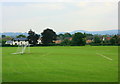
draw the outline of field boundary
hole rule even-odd
[[[98,53],[96,53],[96,54],[105,58],[111,61],[114,60],[102,54]]]

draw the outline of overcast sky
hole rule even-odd
[[[3,32],[26,32],[30,29],[33,29],[35,32],[40,33],[45,29],[48,28],[50,28],[57,32],[68,32],[76,30],[96,31],[108,30],[117,29],[118,27],[118,3],[116,2],[87,2],[80,1],[82,2],[38,2],[40,3],[34,2],[10,2],[2,3],[2,24]]]

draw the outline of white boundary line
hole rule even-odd
[[[111,61],[114,60],[102,54],[98,53],[96,53],[96,54],[105,58]]]

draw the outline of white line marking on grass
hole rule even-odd
[[[105,58],[112,61],[113,59],[110,58],[102,54],[98,53],[96,53],[96,54]]]

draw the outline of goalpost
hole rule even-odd
[[[30,53],[30,44],[20,44],[22,45],[18,45],[18,47],[16,53],[11,53],[14,54],[24,54],[27,47],[28,49],[28,53]]]

